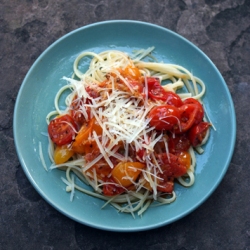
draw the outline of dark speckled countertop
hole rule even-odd
[[[51,249],[94,250],[107,249],[111,250],[120,249],[166,249],[187,250],[196,249],[239,249],[250,250],[250,137],[249,133],[250,115],[249,105],[250,91],[250,0],[244,0],[158,0],[154,1],[146,0],[87,0],[81,1],[53,0],[0,0],[0,7],[0,155],[1,163],[0,186],[0,249]],[[145,21],[160,25],[174,31],[187,38],[205,52],[216,65],[225,79],[234,101],[237,118],[237,137],[235,151],[228,170],[221,183],[209,199],[197,209],[187,216],[169,225],[149,231],[134,233],[120,233],[108,232],[88,227],[71,220],[60,213],[43,200],[31,185],[26,177],[18,160],[15,149],[12,129],[14,105],[21,84],[27,72],[38,56],[51,44],[65,34],[75,29],[94,22],[113,19],[127,19]]]

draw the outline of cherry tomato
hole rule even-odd
[[[68,146],[70,145],[64,145],[62,146],[56,146],[53,157],[56,164],[60,164],[64,163],[70,159],[74,154],[74,151]]]
[[[156,130],[170,130],[176,125],[179,123],[180,115],[178,108],[175,107],[170,105],[160,105],[162,106],[157,106],[150,110],[148,117],[150,118],[150,125],[155,127]]]
[[[103,131],[103,129],[102,128],[96,120],[95,118],[91,118],[93,119],[92,128],[92,132],[95,131],[97,135],[101,135]]]
[[[90,162],[96,158],[100,153],[99,147],[97,145],[96,141],[94,139],[90,139],[90,140],[85,141],[77,148],[72,146],[73,151],[79,154],[84,155],[84,160],[85,158],[86,162]]]
[[[137,178],[141,172],[141,168],[142,170],[145,166],[145,164],[138,162],[121,162],[119,163],[114,168],[111,174],[114,180],[119,184],[124,187],[127,187],[131,185]]]
[[[108,177],[104,179],[104,183],[105,183],[103,186],[103,194],[107,196],[112,196],[120,194],[126,191],[125,190],[125,189],[117,184],[112,177]]]
[[[84,143],[89,140],[88,139],[92,131],[93,123],[94,123],[94,119],[93,119],[88,123],[84,123],[80,130],[79,131],[72,145],[72,148],[74,152],[81,154],[85,154],[85,152]]]
[[[140,95],[143,91],[144,86],[142,82],[142,79],[140,70],[136,67],[131,66],[127,66],[124,70],[120,70],[121,75],[126,79],[128,80],[130,84],[134,91],[140,93]]]
[[[130,80],[135,80],[139,81],[141,77],[141,73],[139,69],[136,67],[131,66],[127,66],[124,70],[121,70],[121,72],[122,76],[128,78]]]
[[[153,100],[161,100],[165,101],[167,97],[166,94],[166,92],[161,85],[159,81],[159,79],[152,77],[147,77],[148,92],[149,97]]]
[[[100,160],[93,166],[89,169],[88,168],[87,172],[92,172],[92,174],[94,169],[95,169],[97,177],[100,180],[105,180],[105,178],[106,178],[110,175],[112,170],[108,163],[107,164],[106,160],[102,158],[101,160]]]
[[[70,113],[74,120],[81,125],[87,120],[85,118],[82,111],[81,110],[82,105],[84,105],[83,100],[83,98],[77,98],[77,96],[76,95],[72,102],[70,106]],[[89,108],[88,107],[87,111],[88,117],[90,112]]]
[[[174,188],[174,178],[170,178],[166,177],[167,178],[163,178],[163,180],[159,180],[157,184],[157,190],[165,193],[172,193]]]
[[[82,96],[81,98],[76,95],[73,99],[71,104],[70,107],[71,116],[73,117],[75,121],[81,125],[85,122],[86,122],[86,119],[83,113],[83,109],[85,109],[88,116],[88,120],[90,116],[90,107],[83,106],[86,104],[88,104],[92,103],[91,99],[87,98],[84,102],[84,98]],[[97,91],[89,86],[86,87],[86,92],[88,93],[90,97],[95,98],[99,97],[101,95]]]
[[[191,144],[188,137],[186,133],[181,133],[183,134],[170,134],[169,137],[168,142],[169,152],[174,154],[179,152],[186,151],[188,150],[191,145]]]
[[[200,122],[200,123],[193,126],[188,132],[188,136],[191,143],[193,147],[195,147],[201,144],[206,135],[207,132],[210,126],[210,123],[206,122]]]
[[[76,153],[80,154],[85,155],[90,153],[96,155],[99,151],[98,147],[95,140],[88,139],[94,130],[98,136],[99,135],[102,133],[102,129],[100,125],[97,122],[95,118],[92,118],[88,123],[84,123],[80,130],[75,138],[74,142],[72,144],[72,150]]]
[[[175,155],[170,153],[169,154],[165,153],[160,154],[156,155],[156,157],[163,172],[158,175],[165,180],[168,180],[168,178],[175,178],[179,177],[183,175],[187,172],[186,166],[183,164],[181,162],[178,156]]]
[[[191,165],[191,155],[186,151],[182,151],[176,154],[177,158],[178,156],[178,161],[186,167],[186,169],[190,169],[189,168]]]
[[[166,101],[165,99],[166,104],[172,105],[176,107],[179,107],[183,105],[183,103],[180,97],[175,93],[170,91],[166,91]]]
[[[187,171],[186,165],[184,165],[184,161],[179,157],[173,154],[162,153],[155,156],[157,157],[159,163],[162,170],[162,173],[158,173],[158,177],[162,178],[158,181],[158,183],[157,190],[168,193],[171,193],[173,190],[174,184],[173,182],[174,178],[180,177],[180,176],[184,175]]]
[[[56,145],[60,146],[71,143],[75,136],[77,127],[73,119],[70,115],[66,114],[66,115],[59,116],[56,118],[50,121],[50,122],[48,126],[48,132],[51,139]]]
[[[157,78],[149,77],[147,78],[148,88],[148,94],[151,99],[156,100],[161,100],[165,102],[166,104],[176,106],[174,107],[179,107],[183,105],[183,103],[181,99],[176,93],[169,91],[164,90],[159,81]]]
[[[192,104],[197,105],[198,109],[195,120],[194,124],[197,124],[203,120],[204,114],[204,110],[202,104],[197,100],[193,98],[188,98],[184,100],[183,103],[184,104]]]
[[[184,104],[179,108],[180,116],[180,122],[177,127],[176,125],[173,129],[174,132],[177,133],[183,133],[185,132],[193,126],[197,120],[198,108],[199,107],[195,104]]]

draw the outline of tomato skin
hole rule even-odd
[[[195,147],[201,144],[206,135],[207,132],[210,126],[210,123],[206,122],[200,122],[200,123],[193,126],[188,132],[188,137],[193,147]]]
[[[163,100],[163,102],[166,98],[165,95],[165,91],[162,87],[160,83],[159,79],[152,77],[147,77],[146,82],[147,80],[148,90],[148,96],[153,100]]]
[[[193,98],[188,98],[184,100],[183,103],[184,104],[192,104],[197,105],[198,110],[196,115],[194,124],[198,124],[199,123],[203,120],[204,114],[204,110],[202,104],[197,100]]]
[[[143,91],[144,86],[142,82],[142,78],[140,70],[136,67],[130,65],[125,68],[126,69],[120,70],[121,75],[126,79],[129,81],[130,85],[135,92],[134,94],[139,93],[141,94]]]
[[[102,129],[100,125],[97,123],[95,118],[92,118],[88,123],[84,123],[76,136],[74,141],[72,144],[72,148],[75,153],[81,154],[83,155],[92,154],[93,156],[99,153],[99,149],[97,145],[95,140],[89,140],[89,136],[91,135],[94,130],[98,136],[99,135],[102,133]]]
[[[172,193],[174,188],[174,182],[173,178],[165,178],[165,179],[158,181],[157,186],[157,190],[165,193]]]
[[[127,66],[124,70],[121,70],[121,75],[126,78],[130,80],[134,80],[139,81],[141,78],[141,74],[140,70],[136,67],[131,66]]]
[[[176,154],[177,158],[178,156],[178,161],[186,167],[186,169],[189,169],[191,165],[191,155],[186,151],[182,151]]]
[[[67,114],[56,117],[55,119],[51,120],[48,126],[48,132],[51,139],[56,145],[60,146],[71,143],[73,140],[75,136],[77,128],[77,126],[73,118],[69,115]]]
[[[169,91],[166,91],[161,85],[159,79],[152,77],[147,77],[148,90],[148,94],[151,99],[154,100],[161,100],[165,102],[166,104],[176,106],[174,107],[179,107],[183,105],[183,103],[181,99],[178,95],[173,92]]]
[[[176,133],[183,133],[187,131],[194,125],[196,121],[196,117],[198,113],[198,109],[197,105],[193,104],[185,104],[180,107],[179,106],[180,118],[180,124],[177,124],[180,126],[176,126],[173,128],[173,132]]]
[[[162,170],[162,173],[158,173],[158,177],[162,178],[158,181],[158,183],[157,190],[168,193],[172,193],[174,185],[174,179],[183,175],[187,172],[187,168],[183,159],[182,158],[176,155],[169,153],[170,154],[164,153],[156,155],[156,157],[160,166]]]
[[[169,152],[175,154],[183,151],[187,151],[190,148],[191,144],[189,139],[187,133],[184,133],[180,134],[174,134],[176,135],[170,134],[169,137],[168,142]]]
[[[99,180],[103,180],[103,181],[110,176],[112,170],[108,163],[107,163],[105,159],[101,159],[89,169],[85,172],[89,172],[93,174],[93,171],[95,171],[97,176],[98,181]]]
[[[94,121],[95,120],[90,120],[90,122],[89,123],[85,123],[81,128],[78,133],[72,145],[72,148],[74,152],[80,154],[84,154],[86,153],[86,149],[84,145],[88,140],[90,134],[91,134]]]
[[[166,93],[166,101],[165,99],[166,104],[176,106],[174,107],[179,107],[183,105],[183,103],[181,99],[176,93],[169,91],[165,91]]]
[[[157,106],[151,109],[148,116],[150,119],[150,125],[155,127],[156,130],[171,130],[174,126],[178,124],[180,118],[180,114],[178,108],[175,107],[170,105],[160,105],[162,106]]]
[[[117,184],[112,177],[108,177],[104,179],[105,184],[103,186],[103,194],[106,196],[114,196],[122,193],[125,192],[125,189]]]
[[[116,182],[117,183],[124,187],[129,187],[137,178],[140,175],[141,171],[145,166],[145,164],[138,162],[121,162],[117,164],[112,171],[111,175]]]
[[[165,153],[160,154],[156,155],[156,159],[157,158],[161,168],[163,172],[159,175],[165,180],[167,180],[170,178],[175,178],[179,177],[183,175],[187,172],[185,165],[183,165],[178,157],[178,156],[175,155],[170,153],[169,154]]]
[[[77,98],[77,96],[75,96],[70,106],[70,113],[74,120],[81,125],[82,124],[86,121],[86,120],[81,110],[81,106],[83,105],[83,98]],[[87,109],[88,117],[90,112],[89,110],[88,110]]]
[[[90,118],[90,114],[91,110],[90,108],[83,105],[92,103],[91,99],[89,98],[84,99],[83,97],[79,97],[76,95],[73,99],[70,106],[70,114],[73,118],[80,126],[85,122],[87,122]],[[100,95],[97,91],[89,86],[87,86],[86,89],[86,91],[91,98],[98,98]],[[86,110],[87,116],[88,117],[85,117],[82,110],[83,108]]]
[[[68,146],[70,145],[65,145],[61,146],[56,146],[53,157],[55,162],[55,164],[60,164],[64,163],[70,159],[74,154],[74,151]]]

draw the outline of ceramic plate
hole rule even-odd
[[[33,186],[47,202],[62,213],[76,221],[95,228],[113,231],[140,231],[159,227],[175,221],[190,213],[200,205],[210,196],[221,181],[227,170],[232,156],[235,142],[236,128],[234,106],[228,88],[216,67],[204,53],[191,43],[174,32],[152,24],[134,21],[122,21],[118,20],[97,23],[80,28],[62,37],[45,50],[33,65],[27,74],[21,86],[16,102],[14,114],[14,135],[17,152],[24,171]],[[50,163],[47,153],[47,139],[44,135],[47,130],[45,119],[48,112],[54,109],[54,98],[59,88],[67,83],[61,78],[65,76],[70,77],[73,71],[72,67],[74,59],[81,51],[90,51],[99,52],[109,49],[118,49],[130,53],[135,49],[155,46],[154,56],[161,61],[182,65],[188,69],[205,82],[207,90],[203,100],[206,108],[207,113],[217,130],[211,129],[211,136],[204,148],[205,153],[197,156],[197,165],[195,173],[196,179],[195,183],[191,188],[186,188],[176,185],[177,200],[169,205],[149,208],[142,217],[133,218],[131,215],[119,213],[110,205],[101,210],[104,201],[76,192],[73,202],[70,201],[70,194],[65,191],[65,184],[60,180],[65,173],[59,170],[55,170],[46,172],[42,165],[39,155],[39,142],[41,142],[46,163],[49,167]]]

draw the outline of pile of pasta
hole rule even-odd
[[[202,103],[202,98],[205,92],[205,84],[182,66],[158,62],[153,55],[154,47],[135,51],[130,55],[124,52],[116,50],[110,50],[99,53],[89,52],[82,52],[76,59],[73,66],[74,73],[72,78],[62,77],[68,83],[62,87],[55,96],[55,110],[50,112],[46,118],[49,136],[49,154],[52,164],[51,169],[60,169],[65,171],[67,177],[62,179],[66,185],[66,191],[71,192],[71,201],[76,190],[106,201],[103,207],[110,204],[121,212],[142,215],[150,205],[159,205],[171,203],[177,198],[174,189],[176,181],[187,188],[195,183],[195,175],[196,155],[194,150],[202,153],[202,145],[208,140],[210,123],[206,120]],[[65,99],[66,108],[60,109],[59,100],[64,92],[70,90],[70,94]],[[81,72],[79,65],[85,60],[91,58],[88,68],[85,72]],[[92,188],[83,188],[86,184]],[[79,180],[85,184],[80,186]]]

